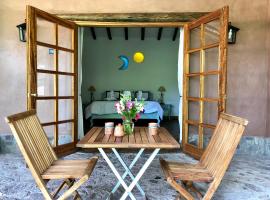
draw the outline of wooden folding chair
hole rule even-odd
[[[246,126],[249,122],[247,120],[237,117],[223,113],[222,113],[209,143],[200,160],[197,164],[188,164],[176,162],[171,162],[160,159],[161,167],[164,173],[168,183],[180,193],[180,197],[184,197],[184,198],[189,200],[193,200],[194,198],[190,192],[190,190],[196,193],[196,194],[199,199],[210,200],[218,187],[229,165]],[[204,196],[198,191],[193,184],[193,182],[205,182],[209,183],[209,187]],[[180,181],[180,184],[177,183],[177,180]]]
[[[67,190],[57,199],[61,200],[65,199],[72,195],[74,196],[74,199],[82,199],[77,191],[80,186],[88,180],[97,162],[98,158],[94,157],[89,160],[58,160],[58,159],[49,142],[37,116],[35,110],[29,111],[13,115],[6,118],[7,123],[8,122],[13,134],[31,172],[37,184],[45,198],[49,200],[55,199],[61,190],[67,186]],[[64,179],[58,188],[51,194],[46,187],[47,181],[57,179]],[[77,182],[76,179],[80,179]]]

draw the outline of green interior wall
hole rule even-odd
[[[166,89],[164,100],[166,104],[173,104],[173,115],[178,116],[179,95],[177,75],[178,63],[179,36],[174,42],[172,39],[174,28],[164,28],[163,30],[161,39],[157,41],[158,28],[145,28],[145,39],[141,41],[141,35],[140,28],[128,28],[129,38],[125,40],[123,28],[111,28],[112,40],[109,40],[105,28],[95,28],[97,39],[93,39],[89,28],[85,28],[84,33],[83,60],[83,72],[82,95],[82,99],[84,103],[89,103],[90,95],[87,89],[90,85],[94,85],[96,89],[95,96],[96,100],[102,100],[102,94],[107,90],[146,90],[152,92],[155,100],[159,99],[160,95],[158,91],[159,86],[163,85]],[[128,70],[124,71],[118,69],[122,64],[121,60],[117,57],[120,55],[124,55],[128,57],[130,62]],[[133,54],[138,51],[142,52],[144,54],[145,58],[144,62],[140,64],[135,63],[133,60]]]

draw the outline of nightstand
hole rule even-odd
[[[162,108],[164,111],[164,117],[167,117],[169,121],[171,119],[172,109],[172,104],[160,104]]]

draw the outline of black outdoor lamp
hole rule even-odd
[[[17,27],[19,30],[19,40],[22,42],[26,42],[26,23],[22,23],[22,24],[17,25]]]
[[[236,35],[237,33],[240,29],[231,25],[231,22],[229,22],[228,29],[228,43],[231,44],[235,44],[236,42]]]

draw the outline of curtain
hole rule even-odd
[[[183,113],[182,106],[183,97],[182,99],[183,91],[183,77],[184,59],[184,29],[182,28],[180,28],[179,48],[178,55],[178,87],[180,96],[179,107],[179,116],[178,116],[180,132],[179,135],[179,142],[183,141],[182,140],[182,129]]]
[[[81,95],[82,79],[82,61],[83,47],[83,43],[84,29],[83,27],[79,27],[78,30],[78,139],[81,139],[84,135],[84,131],[83,116],[82,99]]]

